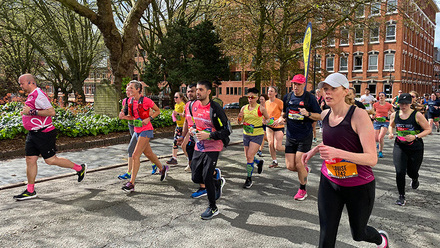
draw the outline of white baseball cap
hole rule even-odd
[[[323,87],[324,83],[326,83],[331,86],[336,88],[337,87],[341,86],[348,90],[349,86],[349,83],[347,77],[340,73],[333,73],[331,74],[325,78],[325,80],[319,83],[318,86],[319,89]]]

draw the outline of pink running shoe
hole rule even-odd
[[[299,189],[297,193],[294,197],[295,200],[302,201],[306,199],[307,195],[307,191],[305,190]]]

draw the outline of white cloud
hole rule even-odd
[[[434,42],[434,46],[436,47],[440,47],[440,13],[436,13],[436,28]],[[437,1],[438,6],[439,5],[439,1]]]

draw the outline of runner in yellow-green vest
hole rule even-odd
[[[247,163],[247,178],[243,187],[249,189],[252,185],[252,179],[251,179],[254,168],[254,163],[256,163],[258,168],[258,172],[260,175],[263,169],[263,165],[264,161],[256,159],[255,156],[264,138],[263,119],[268,120],[266,124],[270,125],[273,123],[273,119],[270,118],[265,107],[257,104],[259,90],[255,88],[250,88],[248,91],[248,98],[249,104],[242,107],[238,116],[238,123],[243,125],[243,139],[244,149],[246,157]]]

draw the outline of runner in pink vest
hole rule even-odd
[[[79,182],[83,181],[87,168],[87,164],[76,164],[67,159],[56,156],[56,131],[51,119],[56,113],[50,102],[48,97],[41,89],[37,87],[35,78],[30,74],[24,74],[19,77],[19,81],[20,87],[29,94],[22,112],[22,119],[24,128],[29,131],[26,140],[25,148],[27,179],[28,180],[27,189],[22,193],[13,197],[18,201],[36,198],[36,192],[34,188],[37,171],[37,160],[40,154],[44,159],[47,164],[61,167],[74,169],[77,173]]]

